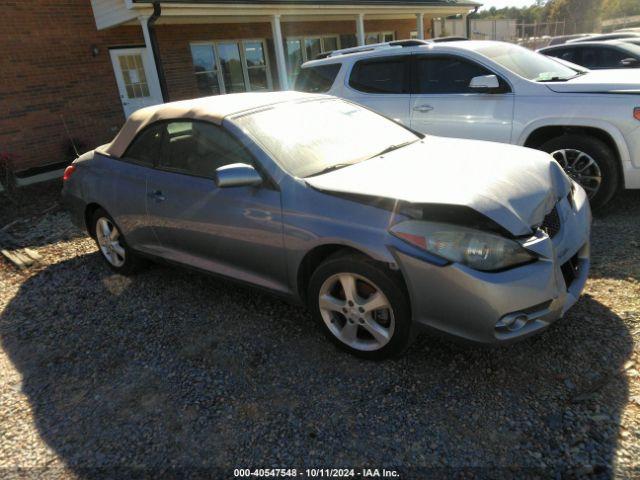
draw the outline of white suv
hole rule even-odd
[[[640,188],[640,70],[610,70],[590,71],[560,60],[549,58],[524,48],[507,43],[486,41],[457,41],[439,43],[415,40],[406,40],[336,51],[321,59],[304,63],[294,88],[301,91],[326,93],[347,99],[371,108],[420,132],[443,136],[480,139],[526,146],[550,152],[573,179],[585,188],[594,207],[603,206],[621,188]]]

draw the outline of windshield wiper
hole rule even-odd
[[[404,147],[416,142],[420,140],[421,139],[415,139],[417,140],[413,140],[399,144],[391,145],[381,151],[370,157],[368,158],[370,159],[383,155],[390,152]]]
[[[354,162],[356,163],[341,163],[329,166],[319,171],[305,177],[306,178],[317,176],[331,172],[337,170],[353,165],[359,162]]]

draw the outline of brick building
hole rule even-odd
[[[73,148],[86,149],[109,141],[132,111],[143,106],[162,102],[222,93],[290,88],[300,64],[324,51],[394,39],[430,37],[433,18],[454,15],[465,16],[479,5],[467,0],[199,0],[182,1],[118,0],[28,0],[20,2],[2,2],[0,9],[4,23],[0,48],[0,113],[0,156],[18,175],[18,184],[44,178],[73,157]]]

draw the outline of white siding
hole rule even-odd
[[[91,0],[91,3],[97,27],[99,30],[120,24],[136,18],[137,14],[136,10],[128,9],[124,0]]]
[[[468,36],[470,39],[489,40],[494,40],[512,42],[516,42],[516,25],[517,21],[515,19],[481,20],[474,20],[472,19],[470,23],[470,32]],[[447,36],[465,36],[465,25],[466,19],[447,19],[445,22],[444,36],[443,34],[441,21],[437,20],[434,23],[434,33],[436,37]]]

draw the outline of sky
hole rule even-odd
[[[483,9],[487,9],[495,6],[497,8],[509,7],[513,6],[518,7],[528,6],[534,3],[534,0],[477,0],[478,2],[483,4]]]

